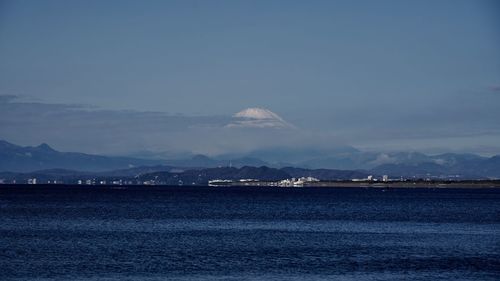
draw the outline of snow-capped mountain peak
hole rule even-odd
[[[233,115],[233,121],[226,127],[242,127],[265,128],[292,128],[293,126],[287,122],[277,114],[267,109],[261,108],[247,108]]]

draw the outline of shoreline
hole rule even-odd
[[[328,182],[330,183],[319,184],[316,186],[333,187],[355,187],[378,188],[500,188],[500,183],[484,183],[456,182],[450,183],[416,182],[408,182],[386,183],[367,183],[363,184],[359,183],[342,183]]]
[[[431,189],[440,188],[466,188],[470,189],[489,188],[500,188],[500,181],[476,181],[472,182],[468,181],[458,182],[384,182],[362,182],[340,181],[319,181],[321,182],[305,183],[303,185],[291,186],[280,186],[273,182],[261,182],[245,183],[235,182],[231,184],[214,186],[216,187],[233,186],[252,186],[286,188],[301,188],[314,187],[318,188],[322,187],[329,188],[427,188]]]
[[[484,181],[467,181],[445,182],[408,181],[388,182],[363,182],[341,181],[325,181],[306,183],[302,185],[290,186],[280,186],[275,182],[234,182],[225,184],[213,185],[206,184],[192,185],[164,185],[160,184],[154,185],[110,185],[60,184],[0,184],[0,189],[19,188],[25,189],[28,188],[32,189],[45,188],[81,188],[96,189],[100,188],[111,189],[123,189],[127,188],[148,189],[153,189],[165,187],[176,187],[180,188],[199,187],[215,188],[236,187],[246,187],[250,188],[254,187],[267,188],[290,189],[301,188],[353,188],[376,189],[412,189],[412,188],[427,189],[500,189],[500,181],[496,180],[494,181],[486,180]]]

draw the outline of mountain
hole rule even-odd
[[[434,155],[428,155],[417,152],[395,152],[385,153],[381,152],[361,151],[351,147],[333,147],[329,149],[311,148],[294,149],[290,148],[280,148],[259,150],[248,153],[247,156],[259,158],[275,167],[297,167],[320,171],[325,168],[330,174],[332,170],[347,170],[352,171],[363,170],[376,175],[388,174],[392,177],[419,178],[470,179],[493,179],[500,178],[500,156],[486,157],[470,154],[447,153]]]
[[[48,144],[43,144],[34,147],[30,146],[24,147],[12,144],[6,141],[0,140],[0,171],[23,172],[58,168],[62,168],[70,170],[89,171],[101,171],[123,169],[138,166],[155,165],[164,164],[163,160],[149,160],[125,157],[119,157],[103,156],[71,152],[60,152],[51,148]]]
[[[116,170],[93,173],[96,177],[136,177],[143,174],[147,174],[161,172],[170,172],[174,171],[177,172],[181,172],[185,170],[170,166],[162,165],[157,165],[155,166],[148,166],[132,167],[134,168]]]
[[[108,176],[135,176],[141,174],[172,171],[176,169],[185,170],[200,170],[208,168],[232,167],[239,168],[250,167],[267,167],[278,168],[287,167],[281,170],[294,177],[305,176],[311,176],[323,179],[338,179],[363,178],[368,174],[381,175],[386,174],[392,177],[421,178],[462,179],[495,179],[500,178],[500,156],[484,157],[472,154],[461,154],[449,153],[434,155],[428,155],[416,152],[393,152],[389,153],[371,152],[364,152],[348,146],[334,147],[328,149],[314,148],[303,148],[299,149],[285,148],[273,148],[258,150],[244,154],[230,154],[211,157],[201,154],[179,159],[144,159],[128,157],[103,156],[72,152],[60,152],[45,144],[33,147],[29,146],[23,147],[4,141],[0,141],[0,171],[23,172],[57,169],[92,172],[114,171],[108,172]]]
[[[259,159],[268,163],[273,166],[281,167],[290,166],[295,166],[311,168],[321,168],[346,169],[342,158],[351,156],[361,152],[353,147],[347,146],[333,146],[326,149],[322,148],[300,147],[301,148],[281,147],[273,147],[256,150],[250,152],[239,156],[242,157],[249,157]],[[331,163],[327,163],[327,166],[320,166],[319,164],[323,159],[330,158],[342,161],[337,165],[331,165]]]
[[[436,155],[421,157],[412,161],[400,161],[389,164],[383,164],[373,168],[371,171],[378,174],[387,174],[399,177],[435,178],[476,179],[496,179],[500,178],[500,156],[494,156],[490,158],[469,154],[456,154],[449,153]]]
[[[180,167],[215,167],[220,166],[223,164],[209,157],[204,155],[199,154],[191,157],[192,158],[183,159],[165,160],[168,165]],[[222,165],[227,166],[226,162]]]
[[[216,158],[217,160],[227,164],[228,162],[230,166],[237,167],[252,166],[256,167],[265,166],[270,166],[268,163],[257,158],[249,157],[238,157],[234,158]]]
[[[203,185],[207,184],[209,180],[220,179],[230,180],[249,179],[256,179],[266,181],[273,181],[285,179],[290,177],[290,175],[283,171],[276,169],[263,166],[264,167],[250,167],[246,166],[241,168],[227,167],[212,168],[197,170],[187,170],[183,172],[175,173],[157,173],[145,174],[138,177],[139,181],[145,181],[154,180],[165,184],[174,185],[182,184],[185,185]]]
[[[225,127],[232,128],[261,128],[284,129],[291,129],[295,127],[287,122],[277,114],[267,109],[261,108],[247,108],[233,115],[231,123]]]
[[[409,164],[426,162],[432,160],[428,156],[422,153],[414,152],[403,152],[385,153],[368,151],[368,152],[356,150],[346,151],[324,153],[323,155],[296,163],[297,166],[312,168],[346,169],[371,169],[380,165],[387,164]]]
[[[289,167],[281,168],[281,170],[296,178],[302,177],[306,177],[310,176],[316,178],[320,180],[342,180],[358,178],[366,178],[370,175],[367,171],[346,170],[324,169],[309,169]]]
[[[248,157],[241,157],[229,158],[225,157],[217,158],[213,158],[203,155],[199,154],[186,159],[181,159],[165,160],[164,162],[168,165],[177,167],[192,168],[205,168],[224,167],[228,167],[230,166],[239,168],[245,166],[268,166],[268,163],[256,158]]]
[[[108,183],[115,181],[119,181],[133,184],[154,181],[155,183],[171,185],[206,185],[210,180],[219,179],[229,180],[252,179],[263,181],[276,181],[296,177],[303,177],[312,176],[324,180],[346,180],[354,178],[367,178],[367,172],[356,171],[329,170],[325,169],[311,170],[291,167],[279,169],[264,166],[258,167],[245,166],[240,168],[230,167],[223,167],[199,169],[192,169],[182,170],[166,166],[153,166],[151,167],[138,167],[120,170],[104,172],[84,172],[62,169],[53,169],[22,173],[4,172],[0,172],[0,180],[5,183],[12,183],[14,180],[18,183],[27,183],[29,179],[37,178],[37,183],[54,183],[54,182],[71,184],[84,183],[88,181],[100,184],[101,181]]]
[[[168,183],[172,183],[171,180],[177,180],[176,184],[180,180],[186,184],[194,183],[197,184],[206,184],[209,180],[218,179],[227,179],[231,180],[248,179],[256,179],[264,181],[275,181],[290,178],[289,174],[281,170],[264,166],[260,167],[252,167],[246,166],[241,168],[227,167],[213,168],[198,170],[188,170],[184,172],[172,174],[173,173],[156,173],[143,175],[139,178],[142,180],[147,179],[152,179],[163,180]]]
[[[24,147],[13,144],[6,141],[0,140],[0,171],[25,172],[59,168],[82,171],[108,171],[122,169],[127,169],[133,167],[165,165],[171,168],[175,167],[188,168],[202,168],[232,166],[236,167],[251,166],[267,166],[267,163],[256,158],[248,157],[220,158],[211,158],[207,156],[199,154],[187,158],[175,159],[167,159],[151,157],[148,159],[130,157],[112,156],[103,156],[72,152],[61,152],[53,149],[47,144],[43,144],[34,147],[28,146]]]

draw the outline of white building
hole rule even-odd
[[[321,181],[319,179],[312,177],[303,177],[299,178],[294,178],[282,180],[279,182],[278,183],[279,186],[287,187],[288,186],[302,186],[306,183],[317,182]]]

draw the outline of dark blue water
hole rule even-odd
[[[403,189],[384,190],[379,189],[255,188],[212,188],[168,187],[159,189],[41,188],[31,189],[0,188],[0,280],[208,280],[493,280],[500,280],[500,190],[473,189],[447,190]]]

